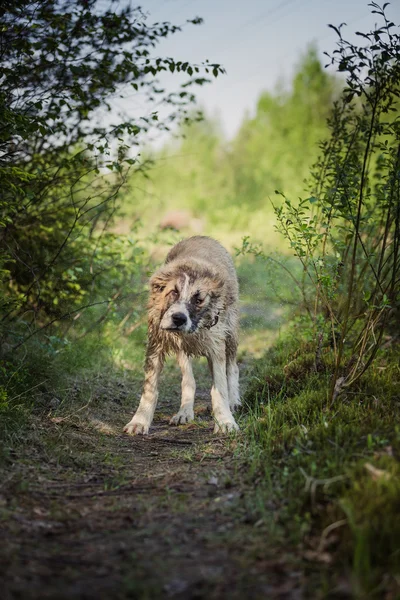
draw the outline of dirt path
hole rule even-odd
[[[296,559],[289,554],[282,556],[269,544],[267,532],[257,510],[254,485],[247,476],[246,466],[239,456],[237,439],[213,436],[208,396],[208,382],[204,381],[198,393],[197,424],[175,428],[168,425],[168,418],[177,407],[177,373],[172,371],[163,390],[164,399],[157,411],[158,418],[148,437],[129,437],[121,434],[121,426],[131,416],[125,383],[119,384],[119,394],[110,401],[101,401],[87,413],[37,419],[33,422],[28,444],[10,456],[8,467],[2,474],[0,486],[0,572],[3,600],[22,599],[174,598],[178,599],[205,598],[302,598],[302,572],[296,566]],[[110,382],[103,393],[106,397],[115,383]]]

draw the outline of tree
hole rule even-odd
[[[251,199],[251,206],[269,206],[269,199],[273,194],[275,189],[285,189],[289,194],[301,192],[299,188],[309,172],[310,167],[317,158],[319,141],[327,135],[326,121],[338,92],[338,83],[337,78],[325,72],[317,55],[316,49],[310,46],[297,65],[290,89],[279,87],[272,93],[264,91],[258,100],[254,117],[244,122],[233,144],[231,159],[236,181],[236,197],[239,202],[244,198]]]
[[[105,9],[95,0],[18,0],[3,3],[0,13],[0,181],[2,192],[0,203],[0,266],[2,278],[3,341],[11,342],[11,347],[18,346],[36,330],[74,310],[91,297],[95,278],[100,278],[110,260],[115,267],[115,259],[108,256],[110,241],[102,238],[112,215],[118,193],[130,168],[144,168],[138,158],[129,154],[129,148],[139,144],[151,128],[167,129],[177,119],[188,119],[187,107],[195,100],[190,85],[205,83],[210,72],[216,77],[222,70],[219,65],[206,63],[200,66],[157,56],[154,51],[159,41],[180,29],[169,22],[150,24],[141,9],[111,1],[110,8]],[[124,121],[113,109],[113,99],[129,91],[142,94],[150,108],[149,113],[135,120]],[[158,74],[168,71],[186,73],[190,78],[175,92],[169,93],[159,85]],[[160,122],[156,108],[162,104],[170,107],[167,117]],[[189,23],[200,24],[202,19],[196,18]],[[108,126],[111,117],[115,122]]]

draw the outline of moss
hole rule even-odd
[[[321,554],[322,531],[337,523],[325,541],[334,540],[331,559],[336,559],[337,566],[328,577],[338,577],[340,570],[352,572],[353,594],[363,597],[388,589],[389,583],[399,573],[400,559],[398,544],[400,537],[400,428],[398,420],[400,381],[398,349],[382,351],[376,362],[356,385],[331,406],[328,402],[331,357],[328,352],[321,356],[321,367],[316,372],[314,355],[305,344],[302,352],[292,353],[290,346],[281,344],[255,364],[254,375],[246,392],[246,406],[248,411],[247,452],[251,473],[263,474],[263,501],[267,507],[272,503],[279,507],[279,528],[270,528],[287,541],[288,535],[304,547],[311,546],[315,555]]]
[[[400,532],[400,465],[393,456],[375,456],[373,464],[362,461],[355,465],[349,474],[351,478],[351,484],[339,500],[339,504],[347,518],[351,534],[351,542],[348,550],[353,559],[353,568],[362,585],[376,585],[379,581],[379,572],[383,569],[387,568],[398,573],[400,568],[400,552],[399,548]]]

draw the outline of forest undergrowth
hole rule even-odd
[[[180,29],[168,23],[151,25],[139,8],[98,12],[93,1],[34,3],[24,0],[5,9],[0,33],[4,71],[1,93],[0,179],[4,196],[0,199],[1,351],[0,376],[0,480],[1,576],[7,598],[97,598],[106,592],[112,598],[132,598],[400,598],[400,425],[399,309],[400,235],[400,40],[387,6],[369,5],[381,24],[369,33],[357,33],[360,45],[345,40],[345,26],[335,27],[339,44],[328,60],[341,76],[328,75],[312,47],[301,60],[290,86],[261,95],[253,118],[246,118],[236,138],[228,143],[209,119],[194,123],[192,87],[224,73],[222,66],[207,62],[197,64],[160,58],[149,67],[149,47]],[[203,360],[196,366],[197,406],[195,423],[173,429],[167,422],[179,403],[179,374],[172,361],[166,364],[155,422],[149,436],[130,438],[121,433],[140,396],[146,329],[147,278],[178,238],[198,232],[218,237],[233,254],[240,282],[241,337],[239,355],[243,404],[238,416],[239,434],[213,437],[209,392],[211,381]],[[134,123],[122,121],[110,132],[95,120],[116,91],[128,88],[164,102],[171,112],[161,123],[156,112]],[[153,129],[171,129],[185,136],[158,151],[132,155],[130,147],[143,147]],[[157,77],[162,71],[188,76],[174,94],[160,88]],[[174,211],[180,211],[185,224],[174,229]],[[19,35],[30,27],[31,37]]]
[[[91,531],[104,537],[104,548],[92,559],[108,571],[110,591],[116,597],[163,597],[168,586],[186,589],[187,598],[228,594],[218,569],[233,569],[238,597],[263,597],[268,589],[274,598],[289,598],[297,593],[316,598],[395,598],[398,592],[399,482],[400,429],[398,421],[400,379],[399,356],[389,343],[364,378],[339,404],[329,402],[329,385],[334,362],[333,349],[324,349],[317,369],[313,342],[305,340],[304,322],[288,326],[280,303],[253,297],[265,269],[259,259],[239,265],[239,274],[253,294],[243,297],[240,362],[243,407],[237,418],[242,432],[236,437],[214,439],[211,433],[209,389],[211,385],[205,362],[195,368],[198,385],[195,424],[171,429],[167,422],[179,403],[179,371],[174,361],[168,362],[162,380],[155,424],[147,444],[123,438],[122,427],[134,410],[141,391],[145,325],[134,331],[130,350],[124,349],[125,359],[112,360],[111,350],[90,336],[77,342],[70,357],[65,353],[46,367],[46,382],[27,390],[23,370],[10,381],[11,399],[2,426],[2,531],[13,539],[14,562],[6,561],[11,580],[5,579],[14,595],[29,582],[20,572],[19,538],[29,530],[34,544],[39,532],[55,538],[41,558],[31,549],[27,577],[34,583],[30,597],[42,597],[43,591],[55,594],[52,561],[75,537],[79,521],[85,552],[91,549]],[[160,523],[165,512],[172,521],[166,534],[174,556],[151,583],[145,583],[151,564],[163,551],[149,523]],[[58,573],[69,597],[75,597],[69,578],[90,582],[95,597],[104,586],[91,557],[87,566],[78,567],[79,550],[71,573]],[[197,597],[196,563],[187,566],[184,553],[196,552],[205,544],[201,552],[210,553],[218,568]],[[126,546],[118,567],[104,554],[115,551],[116,538]],[[141,533],[149,540],[145,551],[137,549]],[[129,542],[119,540],[125,529],[136,533]],[[185,520],[189,538],[181,537],[180,518]],[[130,511],[141,515],[133,524],[125,522]],[[142,490],[152,483],[150,504]],[[228,547],[233,563],[227,564],[223,554]],[[92,518],[82,517],[84,506],[91,510]],[[36,561],[47,565],[44,578]],[[72,496],[61,501],[58,489]],[[189,535],[192,527],[207,533]],[[215,515],[213,503],[224,502]],[[23,520],[9,529],[15,516]],[[241,543],[240,559],[234,552]],[[136,555],[134,568],[128,557]],[[196,510],[202,514],[194,524]],[[30,362],[29,382],[34,372]],[[39,362],[36,375],[41,378]]]

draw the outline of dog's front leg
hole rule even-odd
[[[164,356],[155,348],[149,343],[147,350],[145,365],[145,380],[142,394],[138,409],[130,422],[124,428],[124,432],[132,435],[137,434],[147,434],[153,419],[158,397],[158,384],[159,378],[164,362]]]
[[[230,410],[229,402],[227,378],[226,368],[225,347],[220,352],[213,354],[210,358],[212,377],[213,375],[213,385],[211,391],[211,395],[213,412],[216,423],[214,429],[214,433],[225,433],[239,429]]]
[[[196,387],[195,379],[194,379],[192,367],[192,359],[183,352],[179,352],[178,357],[178,362],[182,372],[182,390],[181,405],[178,413],[171,418],[170,423],[172,425],[177,425],[187,423],[194,420],[194,402]]]

